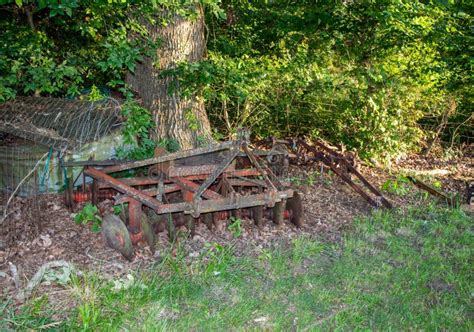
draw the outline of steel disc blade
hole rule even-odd
[[[260,228],[263,226],[263,206],[256,206],[252,208],[252,217],[255,222],[256,226]]]
[[[112,214],[108,214],[103,217],[102,228],[102,233],[105,239],[108,246],[118,251],[128,260],[132,260],[134,252],[129,232],[127,228],[120,218],[116,215]]]
[[[190,236],[191,238],[194,237],[195,233],[195,226],[196,228],[195,219],[190,214],[186,214],[185,216],[185,220],[186,226],[188,229],[190,233]]]
[[[213,212],[212,214],[213,218],[212,216],[213,223],[213,227],[218,230],[219,230],[219,224],[220,220],[219,216],[219,212]]]
[[[170,242],[174,242],[174,241],[176,237],[176,228],[174,224],[172,214],[168,214],[166,217],[166,228],[168,233],[168,237]]]
[[[203,221],[206,225],[209,230],[212,231],[213,229],[213,214],[211,213],[207,213],[203,215],[202,214]]]
[[[295,225],[298,227],[302,227],[303,223],[302,217],[303,213],[303,209],[301,195],[297,192],[295,190],[293,197],[288,200],[286,205],[286,209],[290,212],[290,221]]]
[[[152,226],[147,215],[143,213],[142,215],[141,222],[141,228],[145,239],[152,253],[156,252],[155,251],[155,245],[156,237]]]
[[[273,221],[276,225],[280,225],[283,221],[284,219],[284,215],[285,203],[283,199],[282,201],[278,202],[276,202],[274,207],[273,208]]]
[[[241,219],[242,217],[242,210],[240,209],[235,209],[231,211],[231,216],[236,219]]]

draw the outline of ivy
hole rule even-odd
[[[153,128],[153,121],[150,111],[142,107],[132,100],[129,100],[122,105],[122,116],[126,119],[122,125],[122,132],[124,143],[125,144],[117,149],[117,156],[121,159],[142,160],[153,156],[154,148],[156,147],[156,143],[150,138],[150,134]]]

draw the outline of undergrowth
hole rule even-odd
[[[46,297],[32,301],[16,313],[8,303],[0,307],[1,329],[40,329],[44,327],[63,330],[153,330],[247,330],[251,329],[284,330],[372,329],[377,330],[473,330],[472,315],[472,296],[473,278],[471,273],[473,240],[472,219],[460,210],[429,206],[389,212],[379,211],[369,217],[357,220],[339,243],[327,243],[316,237],[300,237],[288,242],[275,243],[269,248],[255,249],[255,255],[240,257],[235,255],[232,245],[207,244],[198,258],[191,259],[182,246],[164,255],[161,262],[150,268],[135,271],[124,277],[106,281],[95,273],[73,278],[67,287],[72,302],[76,303],[63,320],[55,319]]]

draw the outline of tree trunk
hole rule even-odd
[[[181,61],[194,62],[202,60],[206,53],[206,47],[204,31],[205,27],[202,8],[198,8],[199,16],[193,21],[175,15],[172,21],[166,26],[146,24],[151,38],[162,42],[157,51],[157,61],[154,66],[152,58],[147,58],[137,65],[134,73],[129,73],[126,80],[133,90],[139,94],[145,107],[151,110],[156,127],[154,138],[157,142],[168,139],[175,139],[183,149],[191,148],[210,140],[210,125],[202,100],[195,96],[184,99],[179,94],[179,86],[177,80],[169,76],[163,78],[159,77],[162,71],[174,68]]]

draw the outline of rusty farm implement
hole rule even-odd
[[[258,142],[267,150],[254,150],[249,147],[249,131],[241,130],[237,140],[173,153],[162,153],[150,159],[135,161],[94,161],[76,162],[68,166],[84,166],[84,177],[92,178],[92,182],[80,191],[73,191],[73,180],[66,192],[66,201],[69,206],[75,201],[91,201],[95,204],[104,199],[114,199],[114,204],[127,207],[120,217],[110,212],[103,217],[102,232],[108,245],[122,253],[127,259],[132,259],[134,252],[133,246],[140,241],[146,241],[153,252],[158,232],[166,231],[171,242],[176,238],[177,229],[184,226],[193,237],[197,223],[202,223],[212,230],[228,220],[246,218],[254,220],[256,227],[262,227],[264,220],[272,220],[277,226],[286,220],[298,227],[302,227],[302,200],[300,194],[282,180],[287,173],[289,164],[301,166],[322,163],[374,207],[392,208],[391,203],[365,178],[357,170],[353,158],[338,152],[319,141],[310,144],[302,139],[270,139]]]
[[[153,252],[157,233],[166,230],[171,241],[176,237],[176,229],[185,225],[192,237],[197,223],[203,223],[212,229],[231,217],[253,219],[257,227],[261,226],[264,218],[272,220],[276,224],[282,224],[286,219],[298,227],[302,226],[302,205],[300,195],[295,191],[282,184],[272,170],[280,170],[283,158],[267,158],[267,151],[254,151],[249,148],[249,132],[241,131],[237,140],[224,142],[216,145],[160,155],[150,159],[130,162],[115,162],[107,166],[107,162],[85,163],[84,175],[93,179],[88,196],[96,205],[100,198],[113,196],[116,204],[123,204],[128,207],[123,217],[112,214],[108,214],[103,217],[102,231],[108,245],[122,253],[127,258],[131,260],[134,254],[133,245],[142,240],[146,241]],[[71,185],[65,198],[70,205],[74,195]]]
[[[300,166],[321,163],[327,167],[340,178],[371,205],[374,207],[392,208],[392,204],[384,197],[382,193],[371,184],[355,167],[355,161],[353,157],[345,155],[329,147],[321,141],[316,141],[312,144],[310,144],[302,138],[282,139],[270,138],[259,142],[260,145],[271,147],[271,151],[278,151],[289,159],[287,163]],[[359,183],[354,182],[353,177],[357,179]]]

